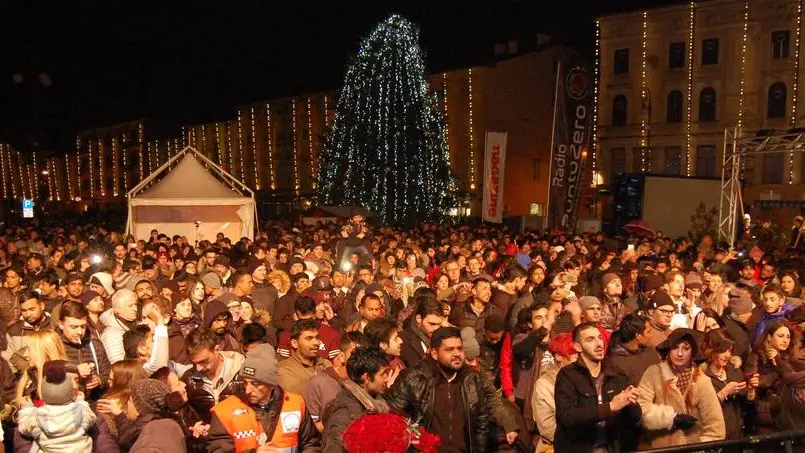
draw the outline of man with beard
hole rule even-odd
[[[612,336],[612,344],[608,353],[608,359],[614,368],[627,377],[629,384],[638,387],[644,371],[650,366],[657,363],[661,360],[655,348],[649,346],[652,330],[648,318],[635,314],[629,314],[623,320],[619,328]]]
[[[310,280],[308,275],[302,271],[292,277],[293,285],[290,291],[276,302],[275,310],[272,314],[272,321],[275,327],[279,330],[290,330],[293,323],[294,305],[296,301],[306,289],[310,287]]]
[[[138,282],[134,285],[134,290],[138,303],[140,307],[144,304],[144,301],[151,298],[155,295],[154,286],[151,282],[145,279],[143,279]]]
[[[64,299],[59,294],[59,279],[57,274],[52,269],[40,274],[35,283],[35,287],[39,289],[40,299],[45,305],[47,312],[51,313],[56,306],[62,303]]]
[[[488,429],[490,414],[483,385],[480,375],[466,365],[460,329],[453,327],[441,327],[432,334],[428,358],[414,367],[405,370],[386,394],[385,399],[392,410],[403,413],[414,420],[418,420],[441,439],[440,452],[482,452],[486,450]]]
[[[282,388],[292,392],[301,394],[308,381],[313,377],[332,367],[332,363],[328,360],[320,357],[319,352],[321,341],[319,331],[319,323],[314,319],[303,319],[294,322],[291,332],[291,345],[292,351],[290,357],[282,361],[279,366],[278,375],[279,382]]]
[[[378,396],[385,392],[391,371],[388,355],[376,348],[359,348],[355,351],[347,362],[346,367],[349,379],[342,382],[343,389],[326,408],[322,417],[324,426],[323,451],[327,453],[336,453],[345,452],[343,444],[343,434],[352,422],[366,413],[380,413],[387,412],[389,406]]]
[[[507,318],[511,308],[515,303],[518,297],[519,293],[526,284],[527,274],[525,270],[518,265],[514,264],[506,269],[504,283],[501,285],[496,285],[492,292],[491,298],[491,302],[497,312],[501,314],[504,318]]]
[[[582,323],[573,330],[574,349],[579,353],[578,361],[563,368],[558,373],[555,388],[556,421],[555,448],[557,452],[579,452],[620,451],[619,444],[622,433],[628,430],[639,430],[638,424],[641,417],[640,407],[636,404],[638,396],[637,388],[628,385],[627,377],[617,373],[605,359],[604,341],[600,331],[596,325],[591,323]]]
[[[45,311],[45,303],[41,300],[41,296],[36,291],[26,290],[18,296],[18,299],[20,307],[21,319],[8,327],[8,331],[6,335],[7,346],[5,350],[2,354],[2,358],[6,360],[11,364],[14,371],[20,371],[15,364],[16,360],[12,360],[12,356],[25,347],[25,336],[32,332],[48,330],[52,329],[51,319],[50,314]]]
[[[616,273],[607,273],[602,276],[601,282],[602,292],[600,299],[602,304],[601,325],[609,331],[617,329],[624,317],[633,311],[632,307],[626,306],[621,298],[623,290],[621,279]]]
[[[400,357],[406,367],[412,367],[420,363],[426,355],[430,341],[431,335],[446,322],[444,311],[440,303],[435,300],[432,290],[421,297],[416,298],[415,301],[417,308],[415,314],[406,327],[400,334],[403,343],[401,349]]]
[[[204,315],[204,327],[212,332],[216,339],[218,345],[220,345],[222,351],[242,351],[241,347],[235,335],[231,330],[232,315],[227,306],[221,301],[216,299],[207,304]]]
[[[490,282],[484,278],[477,278],[472,285],[472,298],[463,303],[454,307],[450,312],[450,322],[459,328],[470,327],[474,328],[479,338],[483,333],[483,327],[485,320],[488,316],[496,311],[495,306],[490,303],[492,293]]]

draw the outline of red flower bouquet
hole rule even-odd
[[[411,445],[418,451],[425,453],[435,453],[440,443],[439,437],[428,432],[418,426],[409,424],[402,416],[391,414],[366,414],[351,424],[344,433],[343,438],[344,445],[348,453],[405,453]]]

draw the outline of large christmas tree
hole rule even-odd
[[[421,50],[418,45],[418,31],[407,19],[394,15],[378,25],[362,43],[356,57],[348,68],[338,102],[334,120],[320,159],[318,174],[318,203],[322,205],[355,205],[367,208],[387,224],[399,224],[438,219],[453,205],[453,183],[444,136],[444,120],[434,94],[429,91]]]

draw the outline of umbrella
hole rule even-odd
[[[655,232],[652,226],[646,222],[639,219],[634,219],[624,226],[624,229],[628,232],[632,234],[654,236]]]

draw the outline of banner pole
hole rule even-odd
[[[558,99],[559,97],[562,63],[560,59],[557,63],[557,70],[555,89],[552,130],[551,135],[551,144],[549,164],[548,185],[546,207],[544,215],[543,229],[548,229],[548,224],[550,217],[551,190],[552,182],[552,177],[553,157],[555,145],[555,133],[557,117]]]

